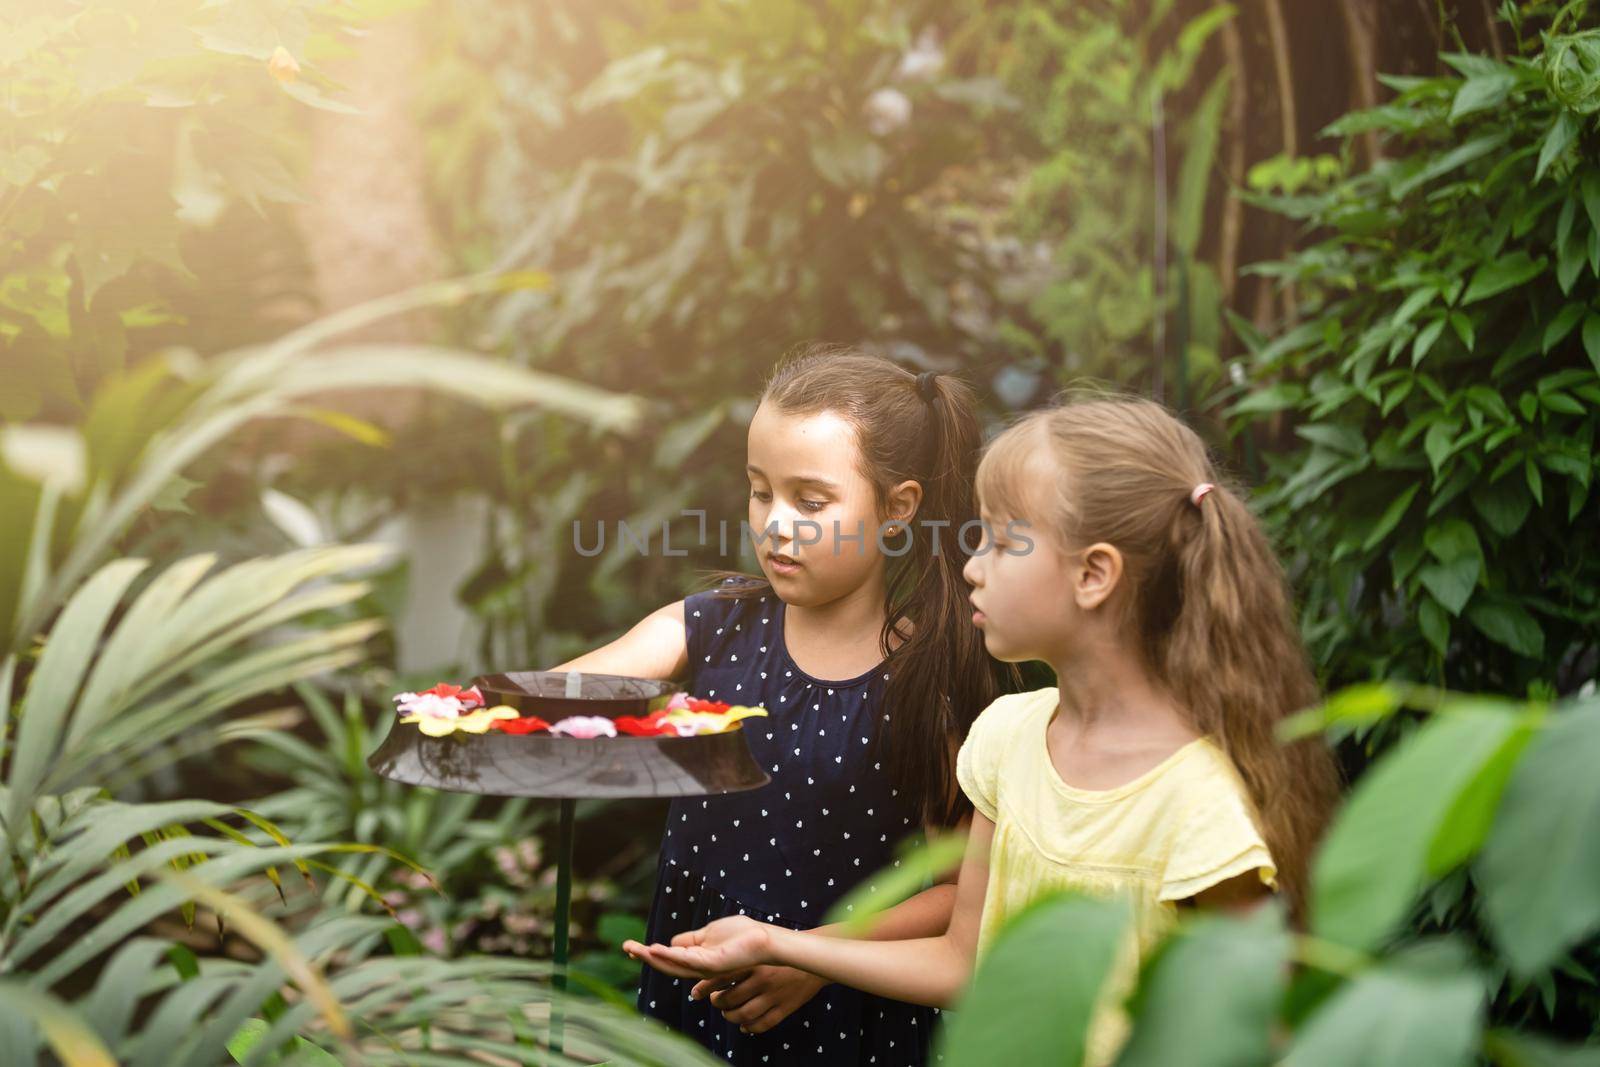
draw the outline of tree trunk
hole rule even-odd
[[[314,271],[315,288],[326,313],[437,278],[448,268],[427,208],[424,139],[414,109],[417,72],[424,68],[425,30],[420,11],[376,20],[350,55],[329,64],[331,75],[348,87],[348,98],[364,111],[358,116],[326,111],[312,111],[310,164],[301,223]],[[414,342],[430,339],[434,317],[420,313],[372,325],[359,336],[363,339]]]
[[[1377,105],[1377,57],[1375,39],[1378,17],[1378,0],[1340,0],[1340,11],[1344,22],[1349,55],[1350,105],[1358,109],[1369,109]],[[1375,131],[1367,131],[1361,139],[1366,164],[1370,166],[1381,158],[1382,148]]]
[[[1279,110],[1282,152],[1292,159],[1298,153],[1298,132],[1291,47],[1283,11],[1280,0],[1265,0],[1265,12],[1279,99]],[[1293,284],[1286,282],[1281,290],[1285,319],[1291,326],[1298,320],[1297,300]]]

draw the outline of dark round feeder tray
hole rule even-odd
[[[374,771],[389,779],[451,791],[494,795],[558,798],[623,797],[668,797],[718,794],[754,789],[771,781],[750,755],[742,728],[691,737],[608,737],[585,739],[539,734],[514,735],[495,730],[482,734],[457,733],[435,738],[395,719],[381,745],[367,760]],[[573,715],[642,716],[662,707],[677,688],[669,682],[583,672],[577,697],[568,696],[567,672],[517,672],[482,676],[474,680],[489,706],[504,704],[552,723]]]

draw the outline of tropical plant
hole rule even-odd
[[[487,382],[491,404],[548,404],[605,427],[627,427],[635,415],[632,400],[456,352],[327,345],[339,332],[401,308],[505,286],[498,277],[434,286],[331,317],[270,345],[199,364],[169,356],[98,389],[83,426],[12,425],[0,430],[0,538],[18,550],[0,555],[0,708],[6,710],[0,735],[0,842],[7,859],[0,871],[0,1061],[34,1063],[41,1038],[67,1062],[215,1063],[228,1047],[257,1060],[288,1042],[336,1048],[344,1062],[456,1062],[488,1050],[515,1062],[552,1062],[538,1038],[540,1005],[555,1005],[547,964],[503,959],[430,960],[392,920],[325,910],[294,885],[322,873],[354,886],[353,875],[327,860],[348,855],[402,857],[380,844],[289,839],[255,812],[206,800],[127,803],[105,786],[135,784],[156,765],[274,723],[260,719],[219,722],[227,711],[358,659],[378,624],[347,612],[367,591],[363,582],[334,579],[377,563],[383,552],[368,546],[333,547],[240,562],[207,577],[216,561],[203,555],[155,568],[138,559],[103,560],[173,479],[254,419],[305,414],[307,397],[341,389],[413,386],[477,396]],[[700,1052],[605,1002],[564,1009],[575,1049],[602,1050],[627,1062],[704,1062]],[[164,929],[168,915],[192,918],[200,907],[255,946],[247,962],[195,954],[191,935]],[[281,923],[263,914],[275,905],[285,911]]]
[[[1381,676],[1428,680],[1454,687],[1522,692],[1548,678],[1559,692],[1572,692],[1595,676],[1600,653],[1600,564],[1583,537],[1600,515],[1592,490],[1600,400],[1600,30],[1542,33],[1516,22],[1527,53],[1505,59],[1451,53],[1452,76],[1390,79],[1394,100],[1339,120],[1331,131],[1349,137],[1377,133],[1391,154],[1370,169],[1267,201],[1322,238],[1288,260],[1255,268],[1298,288],[1304,319],[1272,337],[1239,324],[1252,349],[1232,411],[1235,429],[1271,443],[1261,508],[1294,561],[1303,597],[1306,637],[1330,682]]]

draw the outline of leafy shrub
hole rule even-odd
[[[1256,268],[1298,286],[1305,318],[1269,339],[1239,324],[1253,351],[1232,415],[1237,431],[1273,440],[1261,507],[1296,563],[1308,639],[1329,681],[1398,676],[1476,690],[1524,692],[1548,677],[1565,693],[1594,677],[1600,649],[1600,556],[1591,550],[1600,510],[1593,488],[1600,396],[1600,30],[1530,41],[1526,57],[1444,56],[1455,75],[1386,80],[1399,95],[1381,107],[1347,116],[1331,128],[1346,137],[1378,132],[1392,154],[1370,170],[1269,202],[1319,237],[1302,253]]]
[[[1600,852],[1590,828],[1600,816],[1600,792],[1589,769],[1600,756],[1600,702],[1590,697],[1554,708],[1379,684],[1346,690],[1296,723],[1300,730],[1380,721],[1410,702],[1431,713],[1419,729],[1375,764],[1337,819],[1313,870],[1309,932],[1292,932],[1274,903],[1243,916],[1190,913],[1151,955],[1128,1002],[1134,1025],[1118,1067],[1261,1064],[1461,1067],[1484,1060],[1506,1067],[1600,1063],[1600,1032],[1594,994],[1552,1023],[1514,1026],[1488,1006],[1506,980],[1530,982],[1565,964],[1600,927]],[[946,1024],[946,1063],[1080,1063],[1084,1035],[1128,917],[1116,901],[1068,895],[1041,902],[1006,926],[981,963],[965,1002]],[[1454,872],[1481,885],[1489,924],[1483,944],[1451,932],[1419,940],[1400,936],[1433,881]]]

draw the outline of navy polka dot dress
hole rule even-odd
[[[899,841],[921,829],[916,811],[891,785],[887,768],[873,752],[873,725],[891,715],[880,699],[887,677],[880,666],[856,678],[829,681],[808,676],[789,658],[783,636],[785,605],[773,592],[741,599],[718,598],[707,590],[684,601],[691,693],[701,698],[766,707],[770,717],[743,720],[751,753],[773,780],[760,789],[719,797],[679,799],[671,803],[646,940],[667,944],[674,935],[740,913],[796,930],[817,927],[837,898],[883,868],[893,866]],[[726,1061],[742,1065],[853,1064],[907,1067],[924,1064],[937,1011],[830,984],[788,1018],[763,1034],[745,1034],[705,1000],[689,1000],[693,980],[677,979],[645,967],[639,990],[639,1010],[692,1037]]]

